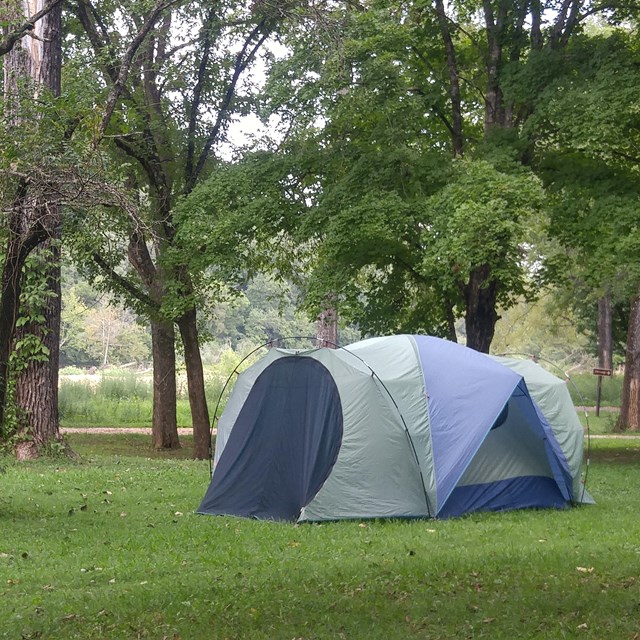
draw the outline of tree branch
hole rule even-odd
[[[154,7],[148,15],[145,23],[130,44],[120,62],[120,67],[118,75],[113,84],[105,102],[105,108],[99,129],[96,138],[95,144],[98,144],[102,138],[108,126],[113,114],[117,102],[124,88],[133,59],[136,53],[150,32],[154,27],[157,20],[163,11],[178,0],[158,0]]]
[[[193,91],[193,98],[190,109],[188,126],[187,143],[187,153],[185,165],[185,186],[190,183],[194,169],[195,147],[195,134],[196,130],[198,113],[201,102],[201,97],[211,50],[211,44],[210,29],[215,13],[213,9],[208,14],[204,28],[203,26],[204,36],[201,47],[202,55],[198,68],[196,84]]]
[[[270,35],[271,30],[267,29],[261,34],[267,23],[266,19],[262,19],[254,28],[245,40],[243,47],[236,57],[233,74],[220,106],[216,120],[208,135],[195,167],[185,184],[185,194],[191,193],[199,176],[203,169],[209,153],[220,132],[223,123],[228,115],[228,111],[235,94],[237,84],[242,73],[254,58],[258,50]],[[259,37],[254,46],[249,49],[255,37]]]
[[[39,11],[32,16],[19,27],[4,37],[0,42],[0,56],[4,55],[12,50],[15,44],[26,35],[33,33],[35,23],[50,12],[53,9],[63,1],[61,0],[52,0]]]
[[[148,295],[141,291],[122,275],[116,272],[114,268],[106,262],[102,256],[97,253],[93,253],[92,258],[94,262],[109,280],[116,284],[119,288],[127,293],[132,297],[145,306],[151,311],[159,311],[159,306]]]

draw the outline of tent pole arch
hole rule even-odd
[[[237,374],[241,365],[253,355],[264,348],[270,348],[277,342],[289,340],[316,340],[316,337],[308,336],[288,336],[290,337],[275,338],[263,343],[248,353],[240,360],[226,380],[218,397],[214,411],[210,429],[209,448],[208,452],[209,460],[209,476],[212,477],[213,473],[213,451],[212,447],[213,433],[216,421],[219,419],[218,412],[224,394],[233,376]],[[343,348],[339,345],[327,340],[322,340],[326,343],[330,343],[335,348]]]
[[[584,408],[584,412],[587,438],[587,445],[585,455],[585,468],[582,486],[582,493],[580,503],[584,498],[590,464],[590,431],[589,418],[584,398],[579,389],[569,374],[558,365],[552,361],[546,358],[528,353],[516,352],[504,352],[496,355],[504,357],[518,357],[524,359],[529,359],[535,362],[542,361],[549,365],[562,374],[562,377],[568,381],[579,398]]]

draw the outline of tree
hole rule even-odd
[[[188,267],[191,246],[182,254],[176,241],[180,226],[174,214],[177,203],[194,189],[203,175],[213,167],[212,152],[222,142],[229,123],[250,98],[251,86],[243,87],[243,78],[288,8],[285,2],[247,7],[241,3],[230,2],[214,6],[160,0],[146,13],[137,5],[122,3],[99,7],[86,0],[78,0],[75,11],[86,35],[78,46],[90,48],[108,89],[98,132],[104,147],[111,149],[113,162],[120,166],[118,179],[130,209],[102,209],[107,225],[101,236],[103,244],[96,244],[97,237],[78,236],[81,252],[93,262],[93,275],[103,274],[109,287],[150,319],[154,368],[154,409],[152,426],[154,447],[179,447],[175,414],[175,328],[177,324],[183,345],[193,423],[196,458],[209,455],[209,422],[199,344],[197,309],[199,295]],[[121,252],[108,250],[116,244],[125,249],[130,269],[122,271]]]
[[[488,351],[500,307],[511,304],[521,293],[535,289],[535,282],[527,268],[528,240],[532,228],[541,226],[542,186],[529,169],[523,167],[513,102],[504,97],[502,55],[512,45],[509,61],[515,64],[524,56],[523,25],[510,3],[500,3],[500,10],[485,2],[485,27],[474,22],[469,5],[450,5],[448,16],[442,3],[394,3],[392,7],[373,2],[364,11],[336,10],[341,38],[332,30],[323,42],[311,42],[309,33],[295,34],[290,41],[293,55],[274,70],[269,96],[270,108],[290,125],[290,137],[279,149],[291,158],[286,171],[296,179],[299,208],[297,235],[306,242],[317,243],[319,256],[311,284],[309,305],[319,312],[327,295],[336,295],[341,314],[358,324],[363,332],[426,331],[456,339],[455,319],[465,316],[467,345]],[[302,67],[304,80],[288,93],[283,86]],[[453,231],[466,237],[466,243],[451,240]],[[458,219],[455,230],[447,221]]]
[[[57,384],[60,307],[59,267],[57,258],[60,222],[59,198],[55,191],[55,185],[49,186],[49,193],[37,192],[26,173],[15,179],[15,194],[9,215],[7,246],[2,277],[2,293],[0,304],[0,425],[4,418],[9,351],[18,321],[18,309],[21,297],[22,274],[28,255],[38,247],[49,259],[43,274],[48,290],[36,315],[26,316],[32,322],[25,322],[20,330],[19,343],[25,343],[27,333],[37,332],[43,358],[33,358],[21,373],[17,382],[16,400],[22,411],[31,439],[18,445],[18,457],[33,457],[50,441],[59,438],[57,407]],[[9,32],[2,46],[2,52],[7,52],[4,61],[4,80],[5,114],[16,135],[26,121],[38,140],[43,129],[43,115],[34,107],[34,103],[58,96],[60,92],[61,11],[59,2],[35,2],[35,16],[22,15],[17,6],[9,7],[6,17],[11,25],[23,23]],[[19,35],[30,34],[29,43]],[[28,121],[35,115],[35,123]]]
[[[623,399],[619,427],[640,429],[640,377],[637,332],[639,307],[637,303],[640,277],[637,261],[640,242],[637,231],[640,220],[640,193],[637,180],[639,139],[635,106],[640,98],[640,85],[637,74],[638,56],[637,41],[622,29],[582,40],[572,51],[573,64],[541,98],[536,115],[529,124],[538,139],[537,164],[554,197],[551,232],[566,246],[578,252],[582,274],[599,297],[610,294],[614,308],[622,303],[629,308]]]

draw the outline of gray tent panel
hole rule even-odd
[[[294,356],[276,360],[260,374],[248,395],[216,467],[210,486],[199,508],[199,513],[232,515],[279,520],[297,520],[301,510],[319,491],[334,465],[341,444],[343,428],[342,408],[338,391],[332,376],[320,362],[310,358]]]

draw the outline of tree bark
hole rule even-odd
[[[192,308],[181,317],[178,323],[184,349],[185,366],[187,375],[188,391],[192,420],[194,443],[194,459],[207,459],[210,454],[211,435],[209,413],[206,399],[204,374],[199,344],[195,308]]]
[[[612,348],[613,343],[612,330],[612,305],[611,294],[608,293],[598,300],[598,362],[600,368],[612,369]]]
[[[483,353],[489,353],[491,344],[495,331],[495,326],[499,317],[496,311],[497,295],[497,283],[490,279],[490,267],[486,264],[474,269],[471,273],[469,281],[464,290],[466,311],[465,322],[467,346]]]
[[[338,343],[338,315],[334,304],[328,304],[326,308],[319,314],[316,324],[316,344],[318,348],[328,347],[329,348],[335,348]]]
[[[56,241],[49,240],[36,249],[34,253],[46,251],[49,265],[44,274],[49,295],[44,303],[42,311],[45,323],[30,323],[16,330],[17,340],[27,334],[36,336],[47,349],[49,354],[47,361],[31,361],[18,377],[16,387],[16,403],[19,408],[20,418],[32,439],[16,449],[16,458],[36,458],[47,445],[60,440],[58,405],[58,384],[60,327],[61,305],[59,247]]]
[[[631,302],[626,348],[625,368],[621,409],[618,424],[620,430],[640,431],[640,294]]]
[[[35,323],[25,329],[30,333],[37,336],[49,351],[48,361],[32,361],[18,379],[16,387],[16,402],[25,425],[32,438],[28,445],[30,449],[27,457],[36,457],[50,442],[60,440],[58,408],[58,384],[61,301],[60,278],[61,278],[59,241],[60,237],[60,207],[58,203],[46,203],[42,213],[50,240],[37,248],[35,252],[47,252],[45,279],[47,283],[48,296],[43,309],[44,323],[39,326]],[[32,47],[32,72],[38,88],[44,87],[54,96],[59,96],[61,89],[61,5],[59,4],[41,20],[42,41],[39,48]],[[40,11],[45,7],[43,0],[32,0],[30,10]],[[17,458],[25,454],[25,447],[16,450]]]
[[[457,59],[449,21],[446,12],[443,0],[435,0],[435,5],[441,34],[445,48],[447,59],[447,65],[449,77],[449,82],[448,91],[451,104],[452,117],[451,126],[452,152],[454,157],[462,157],[464,150],[464,142],[462,130],[463,125],[462,108],[459,78]]]
[[[175,449],[180,448],[180,444],[177,431],[176,398],[177,392],[176,385],[175,332],[173,323],[169,321],[162,321],[151,319],[152,348],[153,364],[153,404],[152,427],[152,441],[154,449]]]
[[[25,236],[20,230],[20,222],[22,222],[22,214],[17,204],[11,214],[10,227],[1,280],[0,311],[0,427],[4,421],[9,365],[9,358],[18,316],[20,295],[22,284],[22,270],[27,257],[35,247],[46,239],[47,235],[43,226],[39,225]]]
[[[502,31],[501,16],[502,6],[500,6],[498,18],[495,17],[491,0],[483,0],[485,24],[487,35],[488,56],[486,62],[487,80],[485,100],[485,109],[484,130],[486,135],[495,126],[505,126],[505,114],[503,97],[499,81],[499,77],[502,61],[502,46],[501,39]]]
[[[14,123],[19,124],[22,117],[21,101],[38,99],[44,88],[54,96],[60,95],[61,71],[61,3],[46,3],[42,0],[30,0],[7,8],[2,16],[6,19],[25,18],[33,22],[28,30],[34,35],[28,41],[15,41],[4,61],[4,87],[6,108]],[[21,288],[22,271],[28,254],[50,237],[57,238],[59,230],[60,215],[58,202],[42,202],[36,197],[29,197],[29,184],[23,180],[18,189],[18,196],[10,214],[7,250],[3,268],[0,307],[0,425],[4,422],[9,356],[17,322]],[[37,448],[52,438],[59,438],[57,407],[60,311],[59,284],[59,261],[55,260],[48,276],[53,295],[49,301],[44,316],[48,327],[43,330],[45,344],[49,349],[51,360],[45,363],[31,363],[18,384],[17,400],[25,402],[23,408]],[[30,457],[38,452],[31,448]],[[38,16],[37,21],[29,16]],[[22,8],[24,16],[19,15]]]

